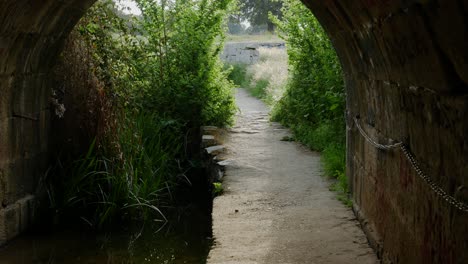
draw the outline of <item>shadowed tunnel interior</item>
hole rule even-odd
[[[376,141],[385,144],[391,139],[404,142],[423,169],[442,190],[461,201],[468,201],[468,123],[465,118],[468,112],[468,0],[356,0],[352,1],[334,0],[304,0],[326,30],[342,63],[347,91],[347,174],[350,180],[355,210],[371,242],[384,263],[466,263],[468,259],[468,243],[466,237],[468,233],[468,214],[452,206],[433,191],[418,175],[401,150],[386,151],[377,149],[367,142],[357,129],[353,119],[358,116],[364,130]],[[54,135],[49,126],[53,108],[50,101],[52,88],[51,69],[69,32],[87,9],[93,4],[94,0],[2,0],[0,6],[0,245],[29,227],[34,219],[34,210],[39,202],[35,198],[38,181],[48,168],[49,138]]]

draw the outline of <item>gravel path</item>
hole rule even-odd
[[[236,264],[259,263],[279,263],[283,264],[294,263],[378,263],[376,258],[351,210],[337,201],[334,194],[328,190],[329,183],[321,177],[322,171],[318,154],[310,151],[295,142],[280,141],[283,137],[291,134],[277,123],[268,123],[269,109],[260,101],[251,97],[242,89],[237,89],[237,102],[240,112],[237,118],[237,125],[232,128],[225,143],[228,150],[226,156],[228,163],[223,183],[225,194],[214,199],[213,216],[213,231],[215,243],[209,255],[208,264],[231,263]]]

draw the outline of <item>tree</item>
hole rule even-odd
[[[253,25],[262,25],[266,24],[269,32],[274,32],[275,26],[273,22],[269,18],[269,12],[276,17],[282,18],[282,12],[281,10],[282,6],[282,0],[239,0],[241,13],[244,17],[246,19]]]

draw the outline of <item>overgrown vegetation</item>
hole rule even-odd
[[[81,149],[74,154],[65,149],[53,171],[57,177],[49,182],[62,182],[56,187],[49,186],[48,191],[52,206],[59,214],[77,216],[92,226],[98,228],[114,221],[132,218],[165,218],[160,209],[171,195],[171,189],[177,182],[188,181],[186,172],[197,163],[193,154],[198,146],[191,146],[198,134],[199,126],[203,124],[222,126],[230,124],[235,108],[230,83],[219,59],[219,53],[222,48],[225,17],[232,0],[161,1],[141,0],[137,1],[142,13],[141,17],[122,16],[112,0],[103,0],[96,3],[76,27],[69,40],[61,61],[56,71],[61,93],[56,100],[59,106],[61,101],[77,103],[76,110],[65,114],[65,119],[57,122],[67,123],[71,130],[84,129],[83,136],[80,140]],[[87,145],[85,153],[77,160],[76,156],[83,152],[83,145]],[[79,121],[69,114],[81,113]],[[83,95],[81,99],[74,98],[79,92]]]
[[[292,129],[297,139],[309,147],[323,153],[322,158],[327,176],[338,179],[333,189],[339,192],[342,200],[346,200],[348,188],[345,173],[345,124],[344,120],[345,100],[344,86],[341,68],[335,52],[326,34],[312,13],[298,0],[286,0],[283,4],[283,18],[271,17],[279,29],[280,33],[287,43],[289,59],[289,77],[286,91],[284,95],[274,107],[272,119],[278,121]]]

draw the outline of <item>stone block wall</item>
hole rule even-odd
[[[285,42],[229,42],[225,44],[225,46],[220,58],[225,62],[231,63],[250,64],[254,64],[258,62],[260,58],[260,53],[259,48],[274,48],[285,49]]]
[[[50,71],[61,49],[64,39],[84,12],[95,1],[49,0],[41,1],[16,0],[14,1],[0,1],[0,203],[0,246],[27,228],[34,218],[34,210],[37,205],[34,199],[39,179],[44,176],[48,165],[48,139],[51,135],[49,128],[49,123],[51,112],[50,98],[51,92]]]
[[[255,43],[226,43],[222,54],[221,55],[221,59],[225,62],[231,63],[252,64],[258,62],[260,54],[258,50],[259,44]]]

